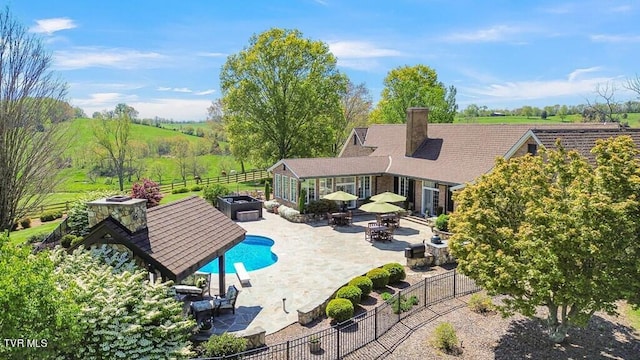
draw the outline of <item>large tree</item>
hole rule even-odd
[[[304,38],[299,31],[274,28],[260,34],[252,36],[247,47],[239,53],[229,56],[223,67],[220,77],[223,96],[224,118],[231,149],[242,154],[248,154],[249,159],[256,165],[269,165],[282,158],[328,155],[332,153],[341,118],[340,95],[346,88],[346,78],[336,69],[336,60],[325,43]]]
[[[491,294],[508,294],[501,309],[506,314],[519,312],[527,316],[534,316],[539,305],[548,308],[549,338],[559,343],[566,338],[568,329],[573,325],[584,326],[596,311],[615,312],[617,300],[624,299],[637,303],[640,292],[640,241],[638,243],[640,207],[637,196],[640,191],[640,164],[637,159],[638,151],[630,137],[619,137],[599,142],[594,149],[595,163],[590,163],[575,152],[566,151],[558,142],[558,151],[541,151],[541,156],[526,156],[504,160],[498,160],[493,170],[455,195],[457,207],[450,220],[452,253],[458,258],[459,270],[472,278]]]
[[[118,104],[114,111],[104,111],[100,119],[95,122],[93,132],[99,146],[104,149],[117,177],[120,191],[124,191],[124,181],[127,171],[126,163],[129,153],[133,151],[129,144],[130,140],[131,126],[132,118],[137,115],[137,111],[133,108],[125,104]]]
[[[56,176],[60,170],[59,164],[65,150],[65,133],[61,118],[50,116],[56,113],[65,94],[65,84],[58,80],[50,70],[52,58],[44,48],[40,39],[31,34],[18,22],[14,20],[8,9],[0,12],[0,112],[0,231],[10,229],[15,220],[27,214],[29,210],[39,205],[47,194],[51,192],[58,182]]]
[[[341,102],[343,115],[342,122],[340,126],[341,130],[337,139],[338,140],[336,148],[338,149],[340,145],[344,142],[349,133],[353,128],[366,126],[369,114],[372,108],[372,99],[368,89],[364,83],[355,84],[348,80],[346,91],[341,96]]]
[[[390,71],[384,80],[384,88],[381,94],[381,98],[371,115],[370,122],[375,123],[404,123],[406,119],[406,110],[411,107],[426,107],[430,108],[429,121],[433,123],[452,123],[458,107],[455,101],[456,88],[452,86],[447,87],[438,80],[435,70],[424,65],[398,67]]]

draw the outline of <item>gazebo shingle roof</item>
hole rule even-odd
[[[107,241],[113,243],[121,243],[133,251],[137,255],[148,260],[166,277],[175,281],[179,281],[192,274],[209,262],[221,255],[244,239],[246,231],[200,197],[194,196],[153,208],[147,210],[147,228],[134,233],[130,232],[110,216],[94,226],[83,242],[87,245],[101,242],[104,234],[109,234],[113,240]]]

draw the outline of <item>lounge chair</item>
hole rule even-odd
[[[216,314],[219,314],[220,310],[231,309],[233,314],[235,314],[235,305],[236,301],[239,291],[234,285],[228,287],[225,297],[217,297],[213,300],[215,305]]]
[[[206,288],[206,287],[201,288],[199,287],[188,285],[175,285],[173,287],[177,295],[184,297],[190,296],[191,297],[199,298],[201,299],[204,295]]]

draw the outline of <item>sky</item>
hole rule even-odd
[[[11,0],[4,3],[28,31],[41,37],[53,58],[52,70],[69,85],[68,99],[71,104],[83,108],[88,117],[96,111],[114,109],[117,103],[126,103],[138,110],[141,118],[161,117],[178,121],[205,120],[210,103],[221,96],[219,81],[220,70],[227,57],[247,47],[250,37],[274,27],[300,30],[306,38],[324,41],[338,60],[338,68],[355,83],[365,83],[375,102],[379,100],[384,78],[391,69],[406,65],[424,64],[434,69],[443,84],[457,87],[457,102],[461,109],[472,103],[494,109],[561,104],[573,105],[596,100],[596,85],[609,84],[617,89],[615,99],[622,101],[634,99],[634,95],[623,88],[624,81],[639,74],[640,42],[640,2],[611,0],[554,1],[540,0],[405,0],[383,1],[316,0],[222,1],[194,0],[172,1],[161,0],[95,1],[57,0]]]

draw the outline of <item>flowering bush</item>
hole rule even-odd
[[[275,200],[269,200],[263,202],[263,207],[269,212],[274,212],[276,208],[277,208],[281,205]]]
[[[147,199],[146,205],[148,209],[158,205],[163,197],[160,191],[158,184],[151,180],[147,179],[143,179],[143,183],[134,183],[132,187],[131,196],[137,199]]]
[[[80,319],[76,325],[82,333],[81,339],[70,353],[60,354],[61,358],[90,359],[136,359],[187,358],[193,355],[189,347],[188,339],[195,324],[193,320],[185,318],[182,314],[182,304],[174,299],[170,294],[171,283],[149,283],[147,272],[138,267],[128,254],[119,252],[108,245],[104,245],[93,251],[77,250],[71,255],[59,248],[51,253],[51,258],[61,279],[58,286],[62,290],[71,290],[74,302],[78,307]]]
[[[280,205],[278,208],[278,212],[280,216],[290,221],[294,221],[294,217],[301,214],[300,213],[300,212],[284,205]]]

